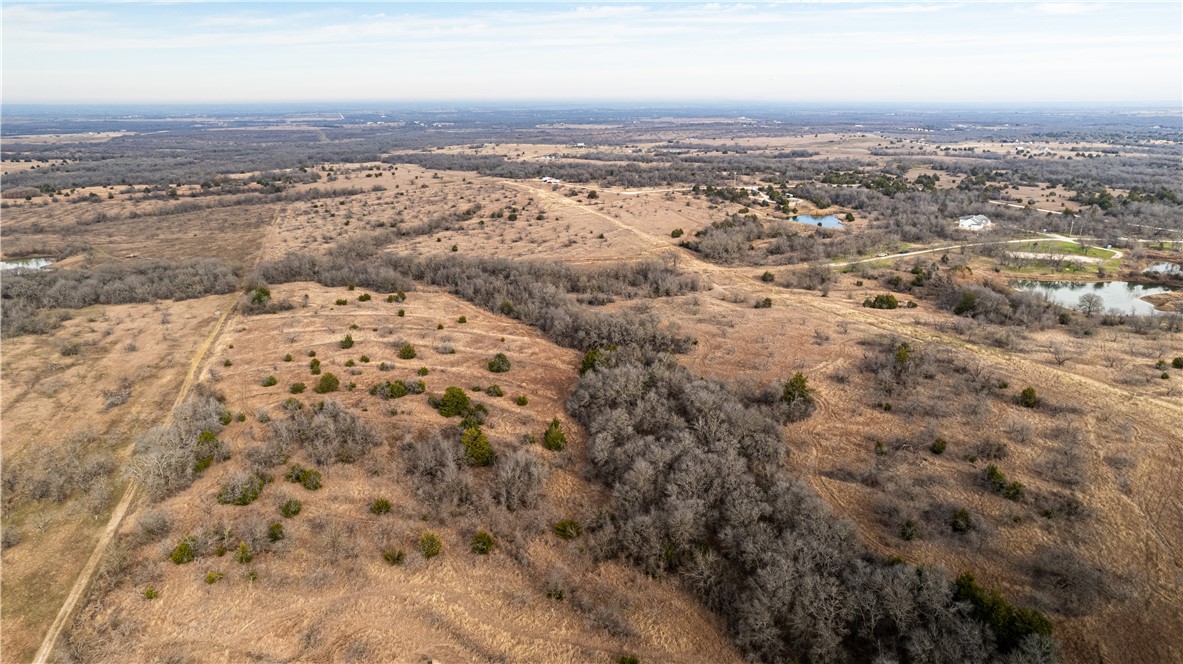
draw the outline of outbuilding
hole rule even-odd
[[[972,231],[982,231],[992,226],[992,222],[984,215],[976,215],[961,217],[959,221],[959,228]]]

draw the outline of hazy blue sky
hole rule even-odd
[[[1183,2],[1034,2],[730,3],[251,3],[3,3],[3,99],[4,103],[506,100],[869,102],[1082,102],[1183,104]]]

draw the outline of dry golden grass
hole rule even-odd
[[[647,578],[624,564],[594,562],[579,539],[567,544],[550,533],[550,524],[565,517],[588,521],[606,505],[606,493],[581,478],[586,452],[577,426],[565,421],[570,446],[560,453],[537,450],[552,468],[540,508],[511,516],[484,498],[458,513],[430,516],[410,492],[410,479],[401,471],[402,444],[417,444],[428,430],[455,428],[426,404],[427,397],[447,387],[500,384],[506,396],[471,395],[490,409],[485,429],[498,455],[525,445],[523,434],[540,434],[553,416],[565,420],[563,402],[575,380],[578,353],[549,344],[531,329],[440,293],[415,291],[402,303],[386,303],[384,296],[358,303],[362,290],[330,289],[309,283],[274,287],[273,296],[308,304],[280,314],[233,319],[209,360],[204,377],[225,396],[228,410],[248,413],[247,422],[230,424],[220,436],[231,448],[231,461],[213,465],[190,489],[158,505],[175,521],[170,535],[161,542],[138,546],[131,576],[106,597],[98,624],[117,613],[134,626],[116,647],[91,651],[91,661],[154,661],[170,653],[183,653],[200,662],[215,656],[244,660],[256,656],[343,661],[483,661],[500,658],[512,661],[608,661],[631,651],[650,661],[738,661],[717,620],[671,583]],[[278,420],[291,382],[307,382],[310,390],[298,397],[309,404],[327,397],[346,404],[375,425],[385,443],[357,463],[324,467],[324,488],[312,493],[278,478],[252,506],[219,505],[213,497],[228,474],[245,466],[244,448],[266,435],[254,414],[264,409]],[[261,553],[247,566],[234,561],[234,551],[176,567],[166,559],[177,539],[219,523],[240,524],[249,519],[284,522],[286,536],[271,553]],[[426,367],[427,394],[386,401],[368,394],[368,386],[387,379],[417,380],[417,368]],[[323,369],[358,387],[322,396],[310,391],[317,378],[308,372],[308,350],[315,351]],[[500,544],[487,558],[468,552],[469,537],[478,527],[493,532]],[[416,550],[417,537],[426,529],[441,534],[445,553],[426,561]],[[495,352],[504,352],[514,364],[508,373],[491,374],[485,364]],[[280,519],[276,506],[288,497],[303,500],[303,510],[293,519]],[[406,563],[392,568],[380,558],[384,546],[405,550]],[[389,498],[395,507],[390,514],[375,516],[366,509],[375,497]],[[493,469],[470,470],[480,494],[492,480]],[[409,341],[419,352],[413,360],[397,359],[397,348]],[[123,527],[126,538],[136,541],[134,519]],[[149,602],[142,595],[149,584],[161,594]],[[263,388],[260,378],[275,374],[279,384]],[[205,583],[209,571],[225,574],[216,584]],[[345,333],[356,341],[350,349],[339,348]],[[526,407],[511,401],[518,393],[530,396]],[[446,342],[456,352],[442,355],[434,349]],[[562,600],[546,597],[556,587],[565,591]],[[84,643],[86,628],[74,632],[75,643]],[[355,359],[354,375],[344,362]],[[380,361],[395,367],[381,372]]]
[[[216,323],[215,310],[229,306],[234,296],[205,298],[188,302],[96,307],[81,310],[52,335],[4,339],[0,371],[2,463],[7,466],[36,446],[58,444],[80,431],[91,433],[101,449],[111,450],[122,461],[133,433],[158,424],[171,406],[177,389],[201,340]],[[4,552],[3,619],[0,647],[17,661],[29,661],[89,553],[123,484],[117,472],[107,480],[108,490],[81,488],[76,498],[61,505],[41,500],[4,513],[4,527],[20,531],[22,543]],[[105,411],[103,391],[115,389],[125,379],[133,383],[127,403]],[[69,343],[80,343],[78,355],[62,356],[58,349]]]

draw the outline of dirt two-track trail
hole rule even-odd
[[[113,512],[85,566],[76,580],[49,629],[33,661],[37,664],[46,664],[63,631],[77,609],[79,601],[83,598],[106,551],[138,493],[138,485],[133,479],[127,485],[120,501]],[[164,426],[170,425],[176,409],[188,396],[196,383],[204,362],[237,306],[238,293],[233,293],[228,299],[223,313],[207,337],[195,353],[176,398],[163,421]]]

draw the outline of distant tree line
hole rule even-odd
[[[293,254],[260,265],[256,276],[267,283],[314,281],[327,286],[360,286],[380,292],[410,291],[416,281],[446,288],[453,294],[496,313],[510,316],[538,328],[559,344],[584,350],[613,345],[638,345],[683,353],[690,348],[691,340],[661,326],[649,315],[626,316],[603,314],[587,308],[582,304],[607,304],[616,297],[637,298],[676,296],[699,289],[698,276],[683,274],[659,261],[646,261],[603,269],[582,271],[550,263],[473,258],[461,256],[416,257],[386,253],[380,249],[395,237],[389,233],[344,241],[323,255]]]
[[[31,333],[40,334],[53,329],[60,323],[60,318],[44,311],[50,309],[76,309],[97,304],[126,304],[168,299],[181,300],[231,292],[238,288],[240,276],[222,260],[209,258],[178,261],[146,261],[128,265],[108,264],[92,269],[62,270],[20,270],[5,274],[0,284],[0,305],[2,309],[2,332],[5,337]]]

